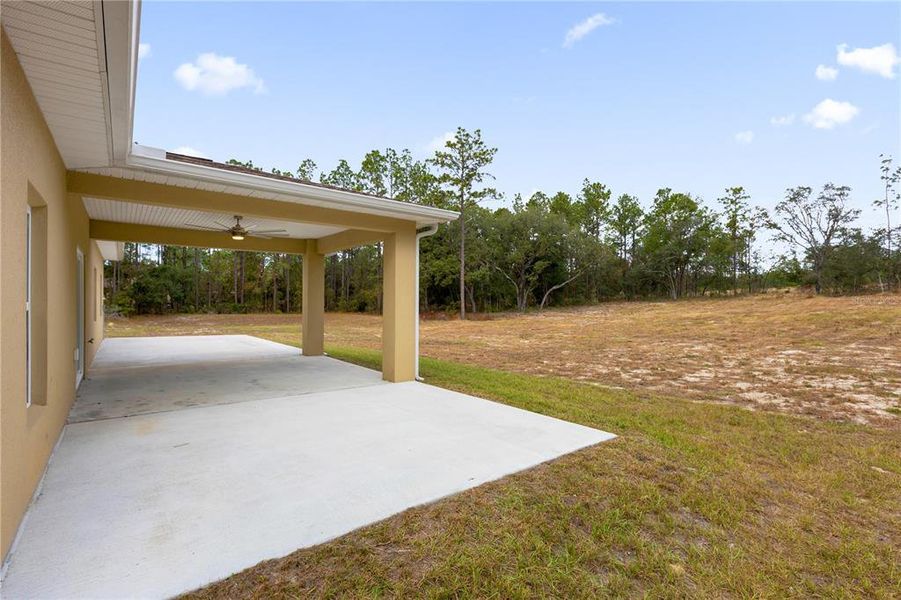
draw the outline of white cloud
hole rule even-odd
[[[193,148],[189,146],[180,146],[170,152],[184,155],[191,156],[199,158],[210,158],[200,151]]]
[[[838,72],[836,68],[827,66],[821,64],[816,67],[815,74],[816,78],[822,81],[833,81],[837,78]]]
[[[814,107],[809,113],[805,114],[803,118],[805,122],[816,128],[823,129],[831,129],[838,125],[846,123],[853,119],[859,112],[859,108],[848,102],[838,101],[830,99],[825,99]]]
[[[792,113],[787,115],[771,117],[770,120],[771,125],[778,126],[788,126],[793,124],[795,120],[795,114]]]
[[[148,43],[139,43],[138,54],[138,60],[151,56],[151,45]]]
[[[570,48],[577,42],[599,27],[609,25],[615,22],[614,18],[609,17],[603,13],[597,13],[570,28],[566,33],[563,44],[563,48]]]
[[[888,43],[883,45],[870,48],[858,48],[848,51],[848,44],[842,44],[837,47],[837,61],[840,65],[858,68],[866,72],[877,74],[885,78],[891,79],[895,77],[894,66],[901,63],[901,59],[892,43]]]
[[[453,140],[455,137],[455,132],[448,131],[432,139],[426,146],[429,153],[433,153],[442,150],[442,151],[446,149],[446,143]]]
[[[197,90],[208,95],[223,95],[234,89],[247,87],[253,89],[254,93],[264,93],[266,89],[263,80],[256,76],[253,70],[245,64],[240,64],[232,57],[220,56],[214,53],[204,53],[199,55],[195,63],[184,63],[175,70],[174,77],[184,88],[190,91]]]
[[[749,144],[753,141],[754,137],[754,131],[749,130],[736,133],[734,137],[735,141],[741,144],[745,145]]]

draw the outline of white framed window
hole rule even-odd
[[[80,247],[76,247],[76,344],[74,356],[76,371],[75,388],[77,389],[82,380],[84,375],[85,355],[85,296],[85,261],[84,254]]]
[[[32,213],[31,206],[27,206],[26,215],[26,244],[25,261],[26,265],[25,300],[26,356],[26,406],[31,406],[32,400],[32,370],[33,365],[32,356],[32,284],[33,276],[32,272],[33,256],[33,240]]]

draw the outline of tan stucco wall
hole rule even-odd
[[[78,198],[66,196],[66,169],[4,30],[0,50],[2,63],[0,91],[0,268],[0,411],[0,553],[4,558],[62,429],[75,394],[76,247],[80,247],[85,257],[85,339],[94,338],[94,344],[86,344],[86,368],[100,344],[103,324],[102,311],[98,316],[94,296],[98,287],[93,284],[93,269],[97,268],[102,282],[102,261],[96,244],[88,239],[88,216]],[[46,277],[47,283],[46,404],[26,407],[25,338],[25,212],[30,198],[46,204],[47,230]]]

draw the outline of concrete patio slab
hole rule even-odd
[[[183,408],[287,396],[384,383],[379,372],[320,356],[306,357],[296,348],[245,335],[138,338],[112,338],[104,341],[86,380],[82,383],[69,416],[70,423],[175,410]]]
[[[401,511],[484,483],[614,437],[604,432],[420,383],[365,386],[69,424],[46,473],[43,489],[29,513],[3,583],[3,598],[77,598],[166,597],[201,586],[268,559],[328,540]],[[324,357],[321,362],[353,374],[356,368]],[[247,363],[247,373],[261,365]]]
[[[183,365],[202,362],[264,359],[283,356],[298,356],[302,352],[298,348],[247,335],[203,335],[201,336],[174,336],[109,338],[104,340],[91,366],[91,370],[111,368],[135,368],[166,365]]]

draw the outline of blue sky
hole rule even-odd
[[[660,186],[699,195],[711,206],[726,186],[745,185],[756,204],[771,207],[790,185],[819,186],[828,181],[849,185],[868,225],[880,223],[869,202],[881,194],[877,156],[882,152],[901,156],[901,66],[893,58],[901,48],[901,3],[654,3],[494,4],[250,3],[164,3],[144,1],[140,40],[149,46],[140,62],[134,140],[170,150],[188,146],[213,159],[252,159],[257,166],[293,169],[307,156],[328,170],[342,157],[355,165],[370,148],[409,148],[420,158],[430,155],[430,145],[458,126],[482,129],[484,139],[499,149],[492,171],[508,201],[516,193],[578,191],[583,178],[602,181],[616,193],[633,193],[646,205]]]

